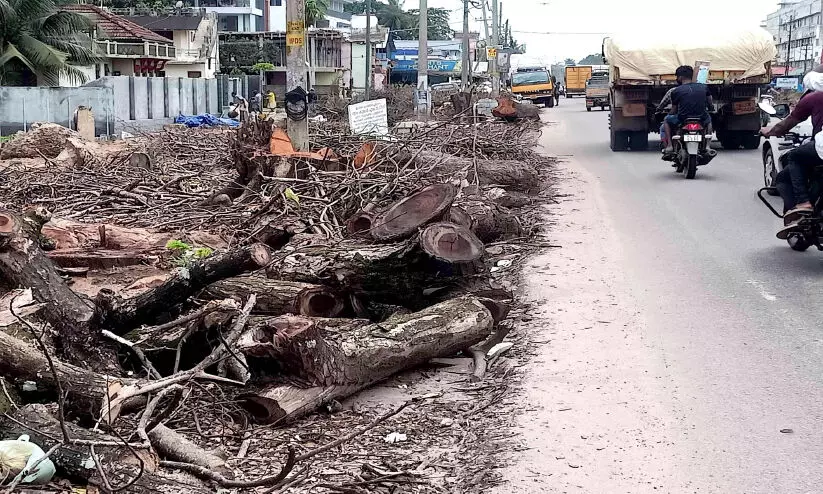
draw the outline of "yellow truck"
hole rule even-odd
[[[555,89],[550,73],[547,69],[540,67],[525,67],[519,69],[512,75],[511,84],[511,90],[513,94],[519,95],[523,98],[531,100],[535,104],[544,104],[545,107],[550,108],[554,107],[555,103],[554,93]]]
[[[592,66],[567,66],[565,69],[565,84],[566,98],[571,98],[575,95],[585,96],[586,90],[586,83],[591,77],[593,70]]]

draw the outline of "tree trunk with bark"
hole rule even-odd
[[[302,324],[289,331],[275,333],[277,362],[283,362],[290,373],[310,384],[309,388],[300,388],[290,384],[277,384],[240,397],[244,407],[259,421],[268,423],[292,420],[333,399],[340,399],[403,370],[419,365],[430,359],[454,354],[484,340],[491,332],[494,321],[488,309],[476,297],[466,296],[450,300],[411,314],[395,316],[381,323],[370,324],[341,331],[323,329],[315,324]]]
[[[410,237],[416,233],[420,227],[430,222],[440,219],[447,211],[457,194],[457,190],[449,184],[441,183],[425,187],[415,192],[391,206],[388,210],[376,219],[371,229],[372,236],[379,241],[394,241]]]
[[[200,293],[200,297],[213,300],[229,298],[241,301],[247,300],[249,295],[253,293],[257,293],[257,304],[254,312],[277,315],[293,313],[313,317],[338,317],[347,309],[343,298],[337,292],[325,286],[306,283],[274,280],[263,276],[253,275],[225,279],[212,284]]]
[[[461,199],[458,203],[460,208],[470,219],[470,228],[482,242],[491,242],[503,238],[510,238],[522,236],[522,228],[517,218],[507,209],[492,202],[473,198]]]
[[[529,164],[518,160],[494,160],[476,159],[477,179],[480,185],[487,186],[494,185],[517,191],[530,192],[537,192],[542,186],[542,180],[536,168]],[[422,165],[438,163],[435,169],[437,173],[451,177],[465,169],[469,183],[475,180],[475,163],[473,159],[460,157],[436,151],[422,150],[415,159]]]

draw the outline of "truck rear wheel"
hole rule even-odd
[[[729,131],[723,132],[718,132],[718,137],[724,149],[729,150],[735,150],[739,149],[741,144],[738,138],[737,132]]]
[[[740,140],[744,149],[751,150],[759,148],[761,140],[759,134],[741,133],[744,134],[740,136]]]
[[[555,98],[551,97],[544,101],[544,106],[547,108],[553,108],[554,106],[554,99]]]
[[[610,132],[610,146],[611,150],[615,152],[622,151],[626,151],[629,145],[629,133],[622,131],[616,131],[612,128]]]
[[[592,110],[592,107],[587,106],[586,110],[589,112],[593,111]]]
[[[641,131],[636,131],[631,133],[630,138],[630,146],[633,151],[644,151],[648,150],[649,136],[647,132]]]

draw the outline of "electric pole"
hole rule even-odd
[[[489,36],[488,21],[486,10],[487,6],[487,0],[481,0],[482,4],[482,13],[484,32],[484,36],[486,41],[486,45],[489,46],[489,42],[490,40]]]
[[[286,35],[287,75],[287,93],[301,87],[305,93],[307,84],[307,73],[305,41],[305,0],[286,0],[286,9],[287,31]],[[295,150],[304,151],[309,150],[307,113],[304,113],[300,119],[300,115],[294,115],[297,119],[289,117],[287,124],[287,131]],[[309,103],[305,101],[306,111]],[[286,105],[290,104],[287,97]]]
[[[366,77],[365,96],[366,100],[370,100],[372,80],[372,54],[370,34],[371,22],[371,0],[366,0],[366,13],[367,17],[366,22],[366,36],[365,40],[366,62]]]
[[[469,0],[463,0],[463,28],[462,51],[462,59],[461,82],[462,89],[465,91],[469,85],[469,79],[470,61],[469,52],[470,48],[469,35]]]
[[[500,88],[500,77],[498,68],[496,52],[499,47],[499,21],[498,17],[499,13],[498,0],[492,0],[492,40],[491,47],[494,48],[494,54],[496,55],[488,60],[490,70],[492,78],[493,97],[499,96]]]
[[[428,45],[427,0],[420,0],[419,13],[419,38],[418,61],[418,77],[416,99],[417,97],[417,110],[419,115],[423,120],[427,120],[430,112],[430,106],[428,89]]]

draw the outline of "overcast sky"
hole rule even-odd
[[[527,45],[527,59],[547,65],[569,58],[580,59],[589,54],[601,52],[602,39],[606,33],[616,33],[635,30],[650,26],[661,26],[672,25],[686,34],[693,23],[714,23],[719,27],[732,25],[736,27],[759,26],[768,13],[777,10],[778,0],[689,0],[683,1],[641,0],[501,0],[504,18],[510,19],[515,39]],[[428,0],[428,7],[443,7],[452,10],[452,29],[462,30],[462,0]],[[405,0],[404,8],[417,8],[420,0]],[[472,21],[472,30],[479,30],[483,36],[481,23]],[[470,17],[480,19],[481,15],[479,10],[472,10]],[[562,34],[558,33],[594,33],[590,34]]]

